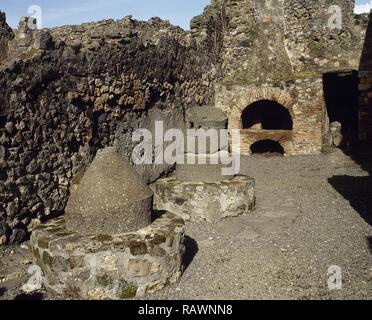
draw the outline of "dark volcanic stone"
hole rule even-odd
[[[10,235],[9,243],[11,244],[18,243],[24,240],[25,237],[27,233],[25,230],[21,229],[14,229],[11,236]]]
[[[46,31],[42,31],[42,32],[37,33],[35,37],[34,48],[40,50],[50,50],[54,48],[54,44],[53,39],[50,33]]]

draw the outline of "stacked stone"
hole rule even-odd
[[[188,129],[185,136],[185,140],[184,153],[179,154],[176,172],[176,179],[183,182],[208,182],[212,183],[232,179],[233,175],[222,175],[222,169],[228,165],[231,165],[231,159],[229,159],[227,129],[227,116],[219,109],[209,106],[197,107],[191,109],[187,112],[186,119]]]

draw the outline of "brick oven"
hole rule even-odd
[[[350,97],[339,99],[328,99],[340,93],[337,83],[344,83],[342,72],[358,69],[363,42],[363,31],[357,24],[353,13],[355,0],[334,0],[331,5],[327,0],[312,1],[280,0],[267,1],[261,0],[214,0],[205,10],[204,14],[194,19],[191,26],[192,34],[202,37],[217,25],[221,33],[213,38],[221,54],[221,77],[215,88],[215,105],[228,115],[230,129],[239,129],[241,134],[240,149],[242,155],[249,155],[259,152],[275,152],[287,155],[313,154],[320,153],[327,135],[330,131],[329,124],[333,121],[343,122],[346,114],[351,114],[354,120],[357,113],[357,88],[353,85],[343,92],[350,92]],[[340,25],[336,24],[338,15],[341,14]],[[337,75],[334,82],[329,74]],[[237,151],[238,145],[231,146]]]
[[[285,155],[292,155],[317,153],[321,151],[325,121],[325,108],[322,93],[322,79],[308,79],[288,82],[282,87],[267,84],[260,87],[253,85],[229,85],[221,84],[216,87],[216,106],[227,113],[229,120],[229,129],[239,129],[241,138],[240,145],[240,154],[249,155],[256,153],[271,152],[281,153]],[[238,152],[237,146],[233,144],[232,148],[234,152]]]

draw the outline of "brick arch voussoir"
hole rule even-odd
[[[288,110],[293,120],[294,117],[294,108],[295,103],[291,97],[288,93],[280,89],[274,88],[264,88],[262,89],[257,89],[253,90],[241,97],[239,99],[236,103],[231,110],[232,115],[236,117],[241,117],[244,110],[254,103],[258,101],[267,100],[274,101],[278,103]]]

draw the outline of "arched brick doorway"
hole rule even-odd
[[[293,121],[290,113],[287,108],[275,101],[267,100],[260,100],[253,103],[243,110],[241,118],[242,124],[242,129],[261,130],[293,130]]]
[[[267,139],[265,140],[261,140],[251,145],[250,149],[252,154],[271,155],[284,155],[285,151],[283,147],[279,142],[272,140]]]

